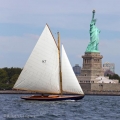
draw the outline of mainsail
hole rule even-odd
[[[69,61],[64,48],[62,44],[62,88],[63,92],[71,93],[76,94],[84,94],[81,88],[81,86],[80,86],[78,81],[74,73]]]
[[[28,90],[33,91],[37,91],[43,93],[52,93],[56,94],[60,93],[60,89],[59,74],[59,63],[58,52],[58,48],[56,44],[52,34],[48,26],[49,25],[46,25],[39,39],[30,56],[27,62],[24,67],[24,68],[19,77],[13,88],[13,89]]]
[[[49,25],[46,25],[37,43],[32,52],[23,69],[20,75],[13,88],[14,89],[22,90],[26,90],[38,92],[43,93],[61,94],[65,92],[69,93],[78,94],[84,94],[82,90],[74,73],[67,56],[63,46],[62,44],[62,65],[61,63],[59,59],[60,59],[60,45],[56,45],[54,38],[48,26]],[[61,72],[59,71],[62,71],[61,77],[60,74]],[[59,43],[60,44],[60,40]],[[62,66],[62,70],[61,68]]]

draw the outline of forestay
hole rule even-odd
[[[64,92],[76,94],[84,94],[82,90],[80,85],[79,84],[77,79],[74,73],[69,61],[64,48],[62,44],[62,88]]]
[[[60,89],[59,74],[59,64],[58,53],[58,49],[54,39],[50,30],[48,26],[49,25],[46,25],[39,39],[30,56],[27,62],[16,83],[13,88],[16,89],[26,90],[37,91],[43,93],[53,93],[57,94],[60,93]]]

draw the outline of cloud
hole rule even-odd
[[[0,51],[4,53],[12,53],[10,52],[14,53],[16,52],[17,53],[22,52],[20,53],[24,53],[28,52],[26,53],[30,52],[31,48],[34,47],[35,44],[38,38],[38,35],[29,34],[25,34],[25,35],[21,37],[22,36],[17,37],[19,36],[10,36],[8,37],[4,36],[0,36],[0,44],[1,42],[0,47]]]
[[[10,0],[12,1],[6,0],[1,0],[0,8],[7,13],[8,13],[8,9],[9,11],[15,14],[19,13],[17,14],[45,14],[43,15],[48,14],[46,15],[51,14],[70,14],[83,13],[87,13],[93,9],[97,9],[95,10],[99,12],[98,13],[110,14],[115,13],[119,13],[119,5],[120,1],[118,0],[105,0],[107,1],[101,0],[78,0],[70,1],[68,0],[60,2],[62,1],[60,0],[55,1],[53,0],[50,1],[46,0],[42,1],[38,0],[35,1],[31,0],[26,0],[23,2],[20,0]],[[106,8],[107,9],[102,9],[102,8]],[[109,6],[108,4],[109,2]],[[113,10],[113,6],[114,8]]]
[[[10,0],[12,1],[6,0],[1,0],[0,7],[0,12],[1,16],[0,17],[0,22],[3,23],[10,23],[25,24],[29,24],[33,26],[42,26],[47,22],[48,24],[49,22],[51,26],[56,27],[62,28],[77,29],[86,29],[89,24],[92,14],[92,10],[95,9],[96,9],[96,16],[100,22],[98,23],[103,29],[112,30],[116,30],[120,31],[120,28],[116,26],[118,26],[120,20],[115,18],[118,16],[117,18],[120,18],[119,12],[120,12],[119,4],[120,2],[119,0],[105,0],[107,1],[101,0],[89,0],[91,1],[85,0],[81,0],[67,1],[69,0],[63,1],[62,2],[59,0],[57,1],[51,0],[49,3],[48,0],[41,1],[37,0],[36,1],[30,0],[26,0],[23,2],[19,0]],[[109,2],[109,6],[108,4]],[[114,10],[113,8],[114,6]]]
[[[119,43],[120,45],[120,40],[119,39],[115,39],[111,41],[107,40],[101,40],[100,43],[100,50],[103,54],[107,54],[113,57],[114,56],[118,56],[120,54],[119,50],[120,48]]]
[[[99,19],[98,20],[96,26],[101,30],[100,39],[99,49],[100,49],[102,55],[104,56],[103,61],[115,62],[117,71],[120,71],[119,66],[119,61],[120,57],[119,50],[120,52],[119,43],[120,43],[119,39],[120,35],[119,36],[120,28],[120,6],[119,8],[120,0],[73,0],[75,1],[66,0],[61,2],[61,0],[56,0],[58,1],[53,0],[47,1],[49,0],[25,0],[24,2],[20,0],[0,0],[0,25],[3,27],[0,27],[0,50],[1,66],[23,66],[38,39],[39,35],[38,28],[42,29],[47,22],[50,26],[53,34],[60,30],[62,41],[65,47],[67,53],[72,65],[78,63],[82,66],[82,60],[80,56],[83,55],[88,44],[89,40],[89,25],[91,20],[92,14],[92,10],[95,9],[96,11],[95,18]]]
[[[4,36],[0,37],[0,53],[1,63],[2,63],[0,67],[9,66],[12,66],[23,67],[33,49],[39,37],[39,35],[33,34],[25,34],[25,35],[21,37],[15,36],[8,37]],[[81,56],[85,54],[84,53],[89,42],[89,40],[85,39],[71,39],[68,37],[69,38],[64,38],[62,39],[62,43],[64,46],[67,54],[72,66],[76,65],[74,64],[78,64],[82,65],[82,60]],[[116,67],[116,71],[120,70],[119,67],[119,58],[120,60],[119,51],[119,46],[120,40],[118,39],[116,39],[112,41],[106,40],[100,40],[99,49],[101,53],[104,57],[103,58],[103,62],[105,62],[107,61],[115,63]],[[2,65],[3,63],[3,66]]]
[[[119,63],[120,59],[120,51],[119,53],[120,48],[119,45],[120,41],[119,39],[115,39],[111,41],[104,39],[105,40],[100,40],[99,46],[100,54],[103,55],[102,63],[106,63],[104,62],[108,61],[112,63],[115,63],[115,67],[116,65],[115,69],[117,70],[115,70],[119,75],[120,73]],[[80,64],[82,67],[82,61],[83,63],[82,56],[83,55],[84,55],[86,49],[89,42],[88,40],[76,39],[72,40],[74,39],[66,39],[68,40],[64,40],[63,43],[65,47],[66,51],[72,65],[73,67],[76,64]]]
[[[0,36],[0,63],[1,63],[0,65],[1,69],[3,67],[23,67],[25,64],[27,60],[35,45],[39,37],[38,35],[30,34],[26,34],[22,36],[8,36],[10,37],[6,36],[8,37],[4,36]]]

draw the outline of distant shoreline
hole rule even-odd
[[[27,91],[15,90],[0,90],[0,94],[34,94],[32,93],[36,94],[36,92]]]
[[[113,91],[93,91],[95,92],[91,91],[84,92],[85,94],[86,95],[95,95],[100,96],[98,95],[105,96],[120,96],[120,90],[119,92]]]
[[[96,92],[90,91],[84,92],[85,94],[86,95],[92,95],[101,96],[99,95],[104,96],[120,96],[120,91],[118,92],[114,91],[110,92],[106,91],[107,92],[99,91],[94,91]],[[37,92],[26,91],[12,90],[0,90],[0,94],[40,94]]]

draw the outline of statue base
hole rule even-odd
[[[97,81],[94,79],[100,76],[104,76],[104,73],[102,67],[102,60],[103,56],[99,54],[101,53],[99,52],[85,52],[85,55],[82,56],[83,60],[83,65],[82,67],[80,76],[77,76],[79,82],[82,83],[94,83]]]

